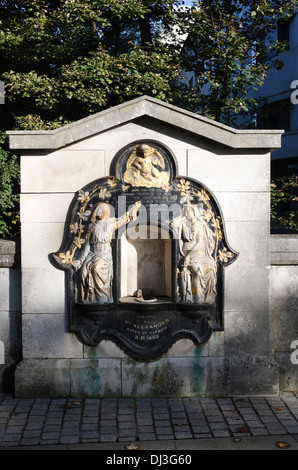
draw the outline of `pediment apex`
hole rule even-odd
[[[93,136],[97,134],[146,116],[162,122],[191,134],[208,139],[220,145],[236,149],[249,148],[274,150],[281,147],[282,130],[238,130],[197,114],[172,105],[163,101],[145,95],[92,115],[57,129],[53,130],[26,131],[22,130],[16,131],[8,131],[11,149],[25,150],[42,149],[51,149],[55,150]]]

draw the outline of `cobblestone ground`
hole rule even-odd
[[[19,446],[108,442],[195,439],[205,438],[286,435],[291,434],[298,438],[298,394],[288,394],[277,397],[219,398],[130,398],[66,399],[34,398],[36,399],[15,398],[0,394],[0,447]]]

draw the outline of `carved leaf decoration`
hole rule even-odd
[[[210,200],[209,196],[206,191],[206,190],[203,189],[197,193],[198,196],[200,200],[206,203],[206,202]]]
[[[105,188],[104,188],[100,190],[99,194],[99,198],[101,199],[105,199],[111,197],[111,192],[110,192]]]
[[[130,188],[130,185],[127,185],[123,184],[122,187],[122,191],[125,192]]]
[[[90,209],[89,211],[88,209],[86,212],[84,208],[82,208],[81,207],[80,212],[77,213],[77,214],[81,220],[87,221],[91,213]]]
[[[221,222],[220,217],[218,217],[212,221],[212,225],[215,229],[220,230],[221,226]]]
[[[108,179],[107,182],[108,186],[112,188],[116,186],[117,185],[117,181],[116,178],[110,178],[112,179]]]
[[[183,180],[185,179],[180,179],[180,183],[178,184],[178,188],[182,196],[187,196],[189,192],[190,188],[190,182],[188,181]]]
[[[89,202],[90,198],[90,196],[89,192],[85,192],[81,190],[80,189],[79,194],[77,200],[83,203]]]
[[[82,245],[85,241],[85,239],[80,239],[82,238],[75,237],[74,242],[73,240],[73,244],[78,248],[81,248]]]
[[[76,221],[75,223],[70,225],[70,232],[76,234],[79,232],[80,227],[78,223]]]
[[[227,251],[227,248],[223,248],[223,250],[219,250],[219,258],[221,262],[227,262],[234,257],[233,253]]]
[[[72,264],[72,260],[73,256],[71,252],[69,251],[68,250],[65,254],[63,253],[59,253],[58,255],[61,260],[62,263],[65,264]]]

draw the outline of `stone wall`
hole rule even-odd
[[[279,391],[296,391],[298,387],[298,364],[290,360],[297,347],[291,348],[292,343],[298,339],[298,235],[271,235],[270,255],[271,260],[270,275],[270,323],[271,335],[270,339],[272,355],[278,364],[279,376]],[[14,372],[16,365],[22,358],[20,287],[20,271],[18,251],[19,242],[0,240],[1,305],[0,316],[0,392],[13,393],[14,389]],[[139,380],[139,392],[144,386],[144,378],[148,372],[149,364],[142,367],[135,367],[135,373]],[[157,393],[160,386],[158,378],[163,368],[162,361],[156,371],[156,379],[153,385],[152,393]],[[113,355],[118,353],[117,348],[104,342],[101,346],[101,350]],[[172,387],[179,382],[179,377],[172,371]],[[194,350],[190,341],[187,348]],[[198,393],[204,391],[199,388]],[[171,367],[168,373],[170,378]],[[231,395],[235,391],[231,390]]]
[[[13,393],[14,389],[14,373],[17,363],[21,360],[22,354],[21,327],[21,286],[20,263],[20,244],[19,240],[15,241],[9,240],[0,240],[0,391],[9,393]]]
[[[298,349],[298,241],[298,235],[271,235],[271,258],[270,281],[270,302],[271,350],[273,355],[279,366],[279,388],[283,391],[298,391],[298,364],[292,362],[297,362],[292,354]],[[296,342],[296,346],[292,343]]]

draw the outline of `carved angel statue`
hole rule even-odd
[[[132,152],[128,159],[125,173],[124,174],[124,182],[131,184],[133,186],[156,187],[160,187],[167,190],[170,176],[168,172],[159,170],[157,166],[164,170],[165,166],[164,160],[161,154],[156,149],[145,144],[143,144],[136,147]]]
[[[200,204],[196,205],[190,203],[183,205],[182,215],[172,220],[171,224],[179,241],[180,255],[178,278],[179,293],[182,302],[186,302],[207,305],[212,305],[216,297],[217,269],[214,252],[215,246],[215,240],[212,231],[207,223],[203,218],[201,212],[202,209]]]
[[[87,231],[84,249],[79,259],[73,262],[74,269],[79,272],[79,286],[81,301],[84,303],[88,302],[95,303],[109,303],[113,302],[112,290],[113,272],[113,263],[111,242],[114,236],[116,230],[131,221],[136,219],[138,210],[141,205],[140,200],[133,205],[131,209],[122,216],[118,218],[110,217],[110,208],[108,204],[102,202],[98,204],[93,211]]]

